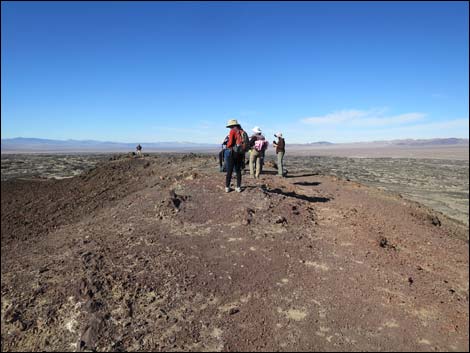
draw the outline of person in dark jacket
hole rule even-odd
[[[278,138],[278,141],[273,141],[273,144],[276,149],[276,151],[278,162],[278,175],[282,177],[286,176],[285,175],[283,165],[283,160],[285,153],[285,140],[281,132],[277,132],[274,136]]]
[[[227,148],[227,144],[229,139],[228,135],[227,135],[224,140],[221,147],[222,147],[221,151],[219,153],[219,168],[220,172],[224,172],[226,171],[227,159],[229,151]]]
[[[138,146],[136,148],[137,152],[137,156],[140,157],[142,157],[142,147],[139,143]]]

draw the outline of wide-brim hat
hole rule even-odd
[[[238,121],[236,119],[232,119],[230,120],[229,120],[226,127],[228,128],[229,127],[235,126],[239,125]]]
[[[273,136],[277,137],[281,137],[282,139],[283,136],[281,132],[278,132]]]
[[[257,126],[256,126],[251,130],[255,133],[261,133],[262,132],[260,128]]]

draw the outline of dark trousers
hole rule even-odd
[[[260,172],[262,173],[264,162],[265,155],[265,151],[263,150],[260,155]]]
[[[232,177],[233,170],[235,169],[237,182],[237,187],[241,187],[241,170],[243,159],[243,154],[237,153],[232,152],[234,151],[230,151],[230,155],[227,159],[227,166],[226,183],[226,187],[230,187],[230,185]]]
[[[224,160],[224,150],[221,150],[219,153],[219,167],[222,168]]]
[[[225,149],[224,152],[224,161],[223,170],[226,171],[227,171],[228,162],[230,157],[231,150],[229,149]]]

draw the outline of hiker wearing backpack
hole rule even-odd
[[[227,159],[229,154],[229,150],[227,149],[227,145],[229,138],[229,136],[227,135],[224,140],[221,147],[222,147],[221,151],[219,153],[219,168],[220,172],[225,172],[226,170]]]
[[[278,141],[273,141],[273,144],[276,149],[276,151],[278,162],[278,175],[282,177],[284,177],[285,176],[283,166],[283,159],[285,152],[285,141],[281,132],[277,133],[273,135],[278,138]]]
[[[255,133],[250,137],[250,157],[249,161],[250,169],[250,175],[258,180],[261,172],[262,164],[262,158],[264,158],[264,153],[268,146],[268,142],[262,134],[262,132],[260,128],[256,126],[251,130]],[[255,170],[255,164],[256,166],[256,173]]]
[[[227,167],[226,182],[225,192],[230,192],[231,190],[230,186],[232,177],[233,170],[235,169],[237,182],[237,185],[235,189],[237,192],[241,192],[241,181],[242,177],[241,173],[243,158],[249,147],[249,139],[247,134],[240,125],[236,119],[229,120],[226,127],[230,129],[228,142],[227,147],[230,151],[228,159]]]

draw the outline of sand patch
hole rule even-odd
[[[280,308],[277,309],[277,310],[279,314],[285,315],[287,318],[296,321],[300,321],[304,320],[307,315],[307,312],[301,310],[295,309],[289,309],[286,311],[285,311]]]
[[[429,340],[425,339],[420,339],[418,342],[418,344],[431,345],[431,342]]]
[[[230,242],[234,242],[241,241],[244,239],[242,238],[237,238],[231,237],[226,241]]]
[[[218,328],[214,328],[211,333],[211,337],[218,339],[220,339],[222,336],[223,332],[222,330]]]
[[[328,271],[329,269],[329,268],[326,264],[314,262],[308,261],[306,261],[305,264],[306,265],[310,267],[315,267],[313,268],[318,269],[324,271]]]

